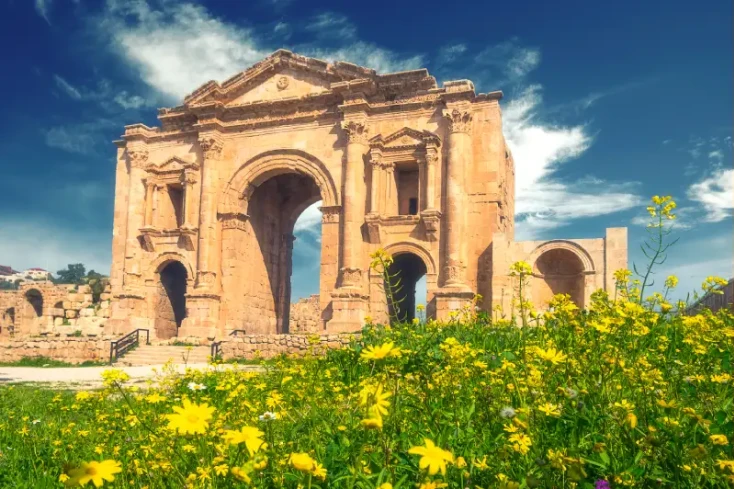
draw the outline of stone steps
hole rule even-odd
[[[134,350],[126,354],[118,360],[117,364],[134,366],[139,365],[161,365],[171,360],[177,364],[181,364],[208,363],[210,352],[210,346],[198,346],[189,348],[182,346],[148,345],[140,345]]]

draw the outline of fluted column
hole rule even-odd
[[[436,148],[427,148],[426,152],[425,175],[425,193],[424,191],[425,201],[424,209],[435,209],[435,197],[436,167],[438,163],[438,154]]]
[[[183,202],[183,208],[182,212],[183,216],[183,223],[182,227],[187,229],[191,228],[194,221],[192,214],[193,210],[193,197],[194,199],[193,191],[194,185],[196,181],[194,173],[187,170],[184,174],[184,177],[182,182],[184,191]]]
[[[381,153],[373,153],[370,160],[371,170],[370,213],[380,215],[382,214],[382,199],[380,199],[380,190],[382,186],[382,166]]]
[[[217,271],[215,263],[216,245],[216,196],[217,164],[221,156],[223,144],[219,136],[215,134],[200,135],[199,144],[203,154],[200,208],[199,219],[199,232],[197,261],[198,267],[195,288],[201,291],[215,292],[216,287]]]
[[[446,225],[446,258],[444,266],[444,287],[466,288],[465,275],[466,264],[462,252],[463,214],[465,197],[464,178],[464,170],[472,167],[472,140],[471,131],[472,113],[456,109],[444,111],[449,127],[446,196],[446,207],[444,213]]]
[[[362,280],[362,271],[360,267],[360,262],[362,247],[361,227],[364,211],[363,191],[359,188],[359,184],[364,181],[364,156],[367,146],[367,127],[364,121],[343,121],[342,126],[347,133],[348,138],[344,176],[344,190],[342,198],[343,231],[341,281],[342,287],[360,288]]]

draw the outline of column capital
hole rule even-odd
[[[127,153],[128,159],[132,168],[144,168],[148,160],[148,153],[147,149],[141,148],[128,148]]]
[[[438,162],[439,156],[438,149],[435,147],[431,146],[426,148],[425,160],[428,165],[432,165]]]
[[[205,160],[218,159],[221,155],[223,147],[223,142],[220,136],[215,133],[200,134],[198,140]]]
[[[341,127],[348,134],[349,143],[363,144],[367,144],[369,130],[366,121],[362,120],[347,120],[341,122]]]
[[[448,120],[450,133],[469,133],[471,128],[471,124],[473,117],[471,112],[455,108],[452,110],[447,110],[443,112],[443,116]]]

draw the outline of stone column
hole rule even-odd
[[[444,267],[444,287],[468,289],[465,280],[466,263],[462,253],[462,239],[465,204],[464,171],[472,167],[472,145],[471,128],[472,116],[471,112],[454,109],[444,112],[444,116],[448,119],[448,150],[446,196],[446,207],[444,212],[446,227],[445,247],[446,253]]]
[[[341,286],[358,289],[362,288],[362,273],[361,264],[362,242],[361,227],[364,216],[364,206],[359,203],[364,200],[363,189],[359,187],[364,180],[364,156],[367,146],[367,130],[366,123],[362,121],[346,121],[341,124],[348,135],[348,142],[346,150],[346,162],[344,174],[344,191],[342,197],[342,212],[343,234],[342,247]]]
[[[215,268],[216,240],[216,199],[217,165],[221,155],[223,145],[219,136],[215,134],[206,134],[199,137],[199,142],[203,158],[201,167],[202,171],[201,193],[199,219],[199,232],[197,262],[197,274],[195,288],[201,291],[214,292],[217,287],[217,269]]]
[[[145,205],[145,212],[144,227],[148,228],[152,226],[153,206],[153,202],[155,189],[156,185],[154,181],[149,178],[146,182]]]
[[[194,185],[196,181],[195,174],[189,170],[185,170],[183,181],[182,181],[184,193],[183,200],[183,227],[189,229],[193,227],[192,224],[194,221],[192,214],[193,210],[193,197],[194,199],[193,191]]]
[[[381,157],[381,153],[373,153],[370,163],[371,165],[370,213],[377,215],[382,215],[382,202],[379,196],[379,192],[382,185]]]
[[[186,316],[180,328],[178,336],[182,337],[191,336],[202,338],[214,338],[223,331],[219,324],[221,295],[219,278],[220,268],[219,259],[221,250],[217,235],[216,197],[218,172],[217,165],[220,159],[223,146],[222,140],[217,133],[200,134],[199,143],[202,152],[201,177],[201,187],[198,232],[197,265],[196,279],[193,291],[187,294],[187,306]]]
[[[435,209],[435,197],[436,167],[438,163],[438,153],[436,147],[429,147],[426,149],[425,180],[421,182],[425,185],[425,202],[424,209]]]

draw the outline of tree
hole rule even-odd
[[[84,265],[80,263],[76,264],[69,264],[66,269],[64,269],[57,271],[57,278],[53,281],[58,284],[73,284],[80,285],[85,283],[86,270]]]
[[[19,288],[19,284],[20,280],[12,281],[0,280],[0,290],[16,290]]]
[[[85,282],[90,286],[93,297],[93,302],[97,304],[100,300],[100,297],[104,290],[108,281],[105,276],[91,269],[87,274],[85,278]]]

